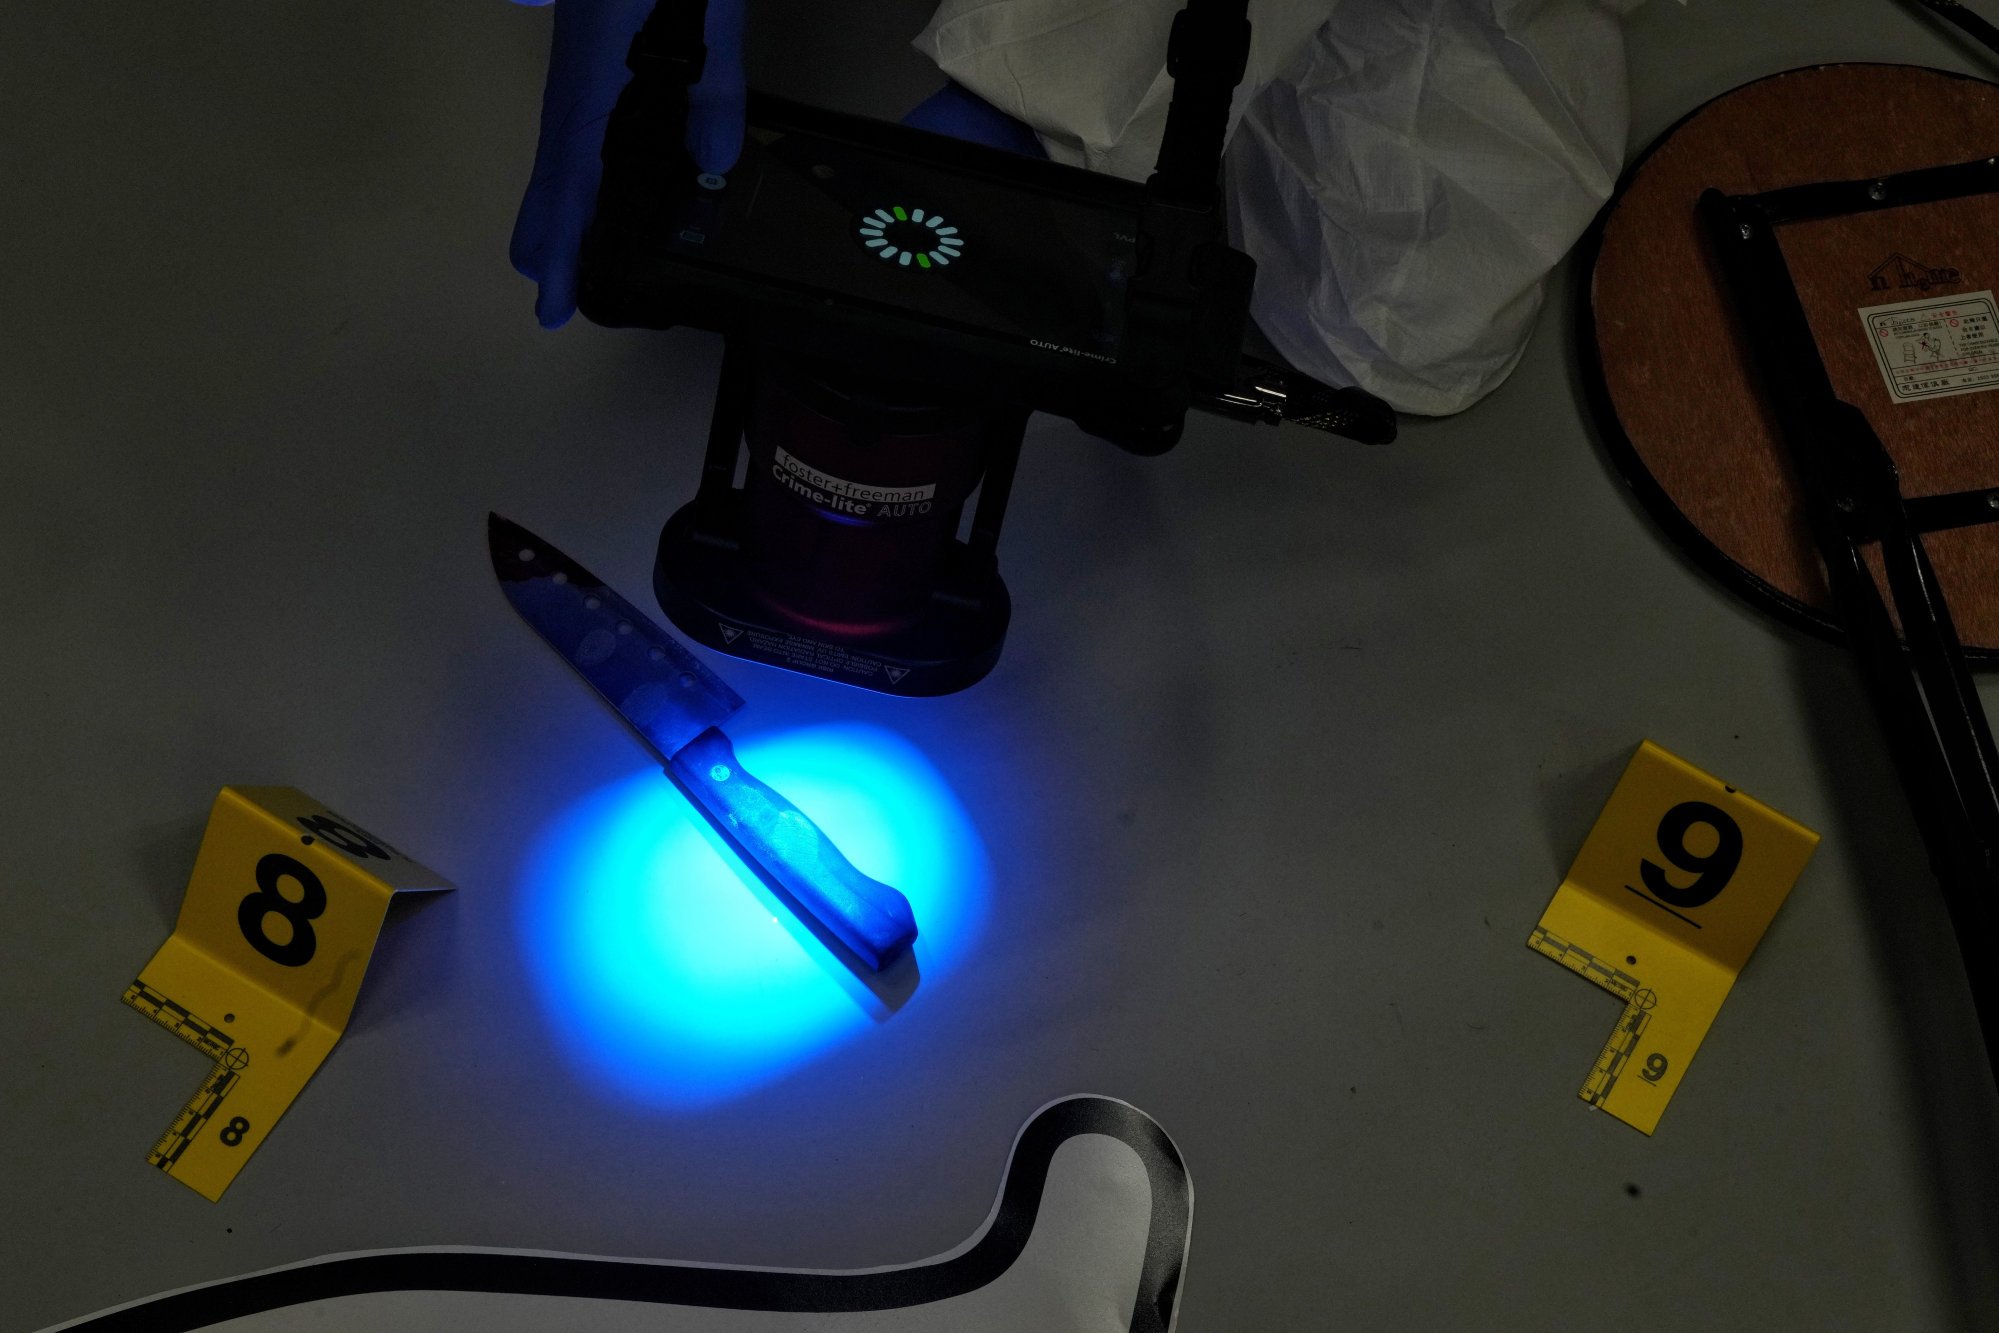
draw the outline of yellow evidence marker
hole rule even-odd
[[[213,1202],[218,1199],[324,1060],[345,1028],[393,893],[450,889],[454,886],[298,790],[287,787],[224,787],[213,807],[175,929],[122,999],[215,1060],[214,1068],[152,1149],[148,1161]]]
[[[1627,1007],[1578,1095],[1649,1136],[1743,967],[1818,844],[1820,836],[1648,742],[1642,741],[1528,942],[1529,946],[1620,997]]]

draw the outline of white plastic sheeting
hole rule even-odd
[[[1441,414],[1462,410],[1501,382],[1519,359],[1541,301],[1544,280],[1608,197],[1621,167],[1628,121],[1621,16],[1643,0],[1252,0],[1253,45],[1247,72],[1235,98],[1225,167],[1232,238],[1259,263],[1253,318],[1291,364],[1332,384],[1359,384],[1406,412]],[[1164,57],[1177,0],[945,0],[916,43],[950,77],[1034,128],[1053,159],[1138,180],[1150,173],[1172,91]]]

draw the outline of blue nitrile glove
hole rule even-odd
[[[902,117],[905,125],[1038,158],[1045,158],[1045,153],[1034,131],[1026,124],[1006,114],[956,83],[950,83]]]
[[[535,163],[511,239],[510,256],[516,270],[537,283],[536,317],[544,328],[559,328],[574,314],[580,242],[593,212],[601,174],[601,151],[606,122],[630,75],[624,63],[629,44],[653,8],[652,0],[561,0],[557,3]],[[746,90],[742,60],[747,0],[708,0],[703,26],[707,52],[702,79],[690,92],[687,148],[703,171],[724,174],[733,167],[742,147]],[[1036,156],[1044,155],[1032,130],[954,84],[927,99],[904,119],[913,126]],[[530,5],[550,0],[516,0]]]
[[[536,315],[543,328],[559,328],[574,314],[579,247],[594,208],[602,168],[601,152],[606,122],[630,75],[624,61],[631,42],[653,8],[651,0],[564,0],[556,6],[536,159],[511,240],[510,256],[515,269],[538,284]],[[703,171],[725,174],[734,164],[742,143],[745,93],[742,56],[745,0],[708,0],[703,38],[708,50],[701,80],[689,93],[688,148]]]

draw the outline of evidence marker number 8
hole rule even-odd
[[[348,1020],[392,895],[398,891],[449,888],[449,883],[292,787],[226,787],[215,802],[174,931],[126,992],[124,1001],[202,1052],[212,1063],[211,1072],[154,1146],[148,1160],[211,1200],[218,1198],[333,1048]]]
[[[244,938],[263,956],[282,966],[297,967],[311,961],[318,943],[311,922],[321,916],[328,904],[324,885],[316,873],[299,861],[283,853],[270,853],[258,860],[253,876],[258,889],[241,900],[236,917]],[[310,846],[316,837],[355,857],[391,859],[392,851],[331,816],[298,816],[297,823],[308,831],[301,841]],[[265,927],[271,915],[280,917],[290,924],[290,935],[283,941],[273,939]],[[282,892],[278,884],[288,878],[299,885],[301,896],[295,900]]]
[[[258,861],[253,875],[258,889],[241,900],[236,917],[244,937],[261,955],[282,966],[295,967],[309,963],[317,949],[317,937],[311,922],[322,915],[328,903],[324,884],[310,868],[282,853],[269,853]],[[270,916],[276,916],[290,924],[288,936],[282,941],[274,940],[265,927]],[[280,891],[279,884],[287,878],[298,884],[302,895],[295,900]]]

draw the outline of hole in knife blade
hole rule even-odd
[[[563,571],[558,570],[552,574],[551,578],[553,582],[559,585],[568,583],[568,575]]]
[[[631,622],[622,620],[617,623],[617,632],[622,635],[631,633],[632,628]]]
[[[665,655],[663,649],[657,646],[654,646],[648,649],[648,656],[651,661],[656,662],[661,661]]]
[[[593,610],[601,608],[601,599],[593,595],[585,597],[584,604],[587,609]]]
[[[535,559],[536,554],[533,548],[524,548],[519,549],[518,556],[519,560],[523,562],[529,562]]]

